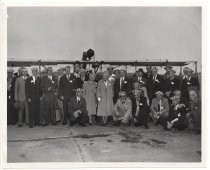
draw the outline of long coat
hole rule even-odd
[[[26,79],[25,81],[22,76],[21,76],[17,78],[15,84],[15,100],[20,101],[18,102],[22,102],[26,100],[26,94],[25,87],[25,83]]]
[[[97,100],[96,99],[96,84],[97,86],[96,82],[92,81],[85,81],[83,86],[84,90],[84,96],[86,100],[87,105],[86,106],[88,113],[88,115],[95,115],[96,113]]]
[[[97,115],[100,116],[107,116],[112,115],[113,109],[113,82],[108,80],[107,81],[107,88],[104,81],[105,80],[101,80],[98,82],[97,91],[97,100],[100,96],[101,97],[101,101],[98,104],[98,110]]]

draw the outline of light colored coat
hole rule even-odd
[[[15,100],[19,102],[22,102],[26,100],[26,96],[25,85],[25,81],[22,76],[21,76],[17,78],[15,84]]]
[[[97,91],[97,100],[100,96],[101,97],[101,101],[98,104],[98,110],[97,115],[100,116],[107,116],[112,115],[113,109],[113,82],[108,80],[107,81],[107,88],[104,81],[105,80],[101,80],[98,82]]]

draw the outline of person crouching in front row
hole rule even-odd
[[[142,94],[140,90],[138,91],[134,91],[134,99],[132,103],[132,110],[134,117],[134,126],[138,126],[142,125],[147,129],[149,129],[148,123],[149,107],[148,103],[147,102],[147,98]]]
[[[77,90],[76,88],[76,96],[71,99],[69,105],[69,117],[70,121],[69,125],[72,126],[77,123],[81,126],[86,126],[86,124],[85,124],[88,120],[88,116],[86,108],[86,102],[85,98],[82,97],[82,91],[79,87]]]
[[[119,98],[114,106],[113,117],[114,125],[126,124],[128,125],[129,124],[132,117],[132,103],[130,98],[126,96],[128,95],[124,91],[119,93],[120,98]]]
[[[169,116],[166,122],[165,123],[165,130],[169,130],[173,131],[180,130],[184,130],[186,127],[185,123],[186,117],[186,109],[185,105],[180,102],[180,98],[177,96],[173,96],[172,99],[172,105],[170,107]]]
[[[154,94],[156,94],[156,98],[153,99],[150,108],[151,109],[150,116],[153,120],[155,124],[156,125],[161,124],[162,121],[160,120],[167,118],[169,114],[169,106],[168,99],[164,98],[163,93],[164,92],[158,91]]]

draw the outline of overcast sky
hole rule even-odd
[[[164,59],[181,61],[184,60],[197,60],[200,66],[201,56],[201,8],[197,7],[9,7],[8,12],[8,58],[21,59],[43,59],[56,60],[60,59],[67,60],[81,60],[82,52],[91,48],[95,50],[96,58],[98,60],[166,60]]]

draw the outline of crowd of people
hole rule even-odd
[[[164,75],[158,75],[158,69],[154,66],[146,66],[146,73],[142,68],[138,69],[134,75],[128,77],[125,70],[115,70],[111,65],[99,76],[94,71],[82,69],[79,64],[75,64],[73,73],[68,65],[64,68],[59,68],[56,75],[51,66],[39,73],[38,68],[31,68],[32,75],[28,75],[27,68],[21,67],[16,74],[12,69],[8,69],[7,84],[7,116],[8,124],[16,124],[20,127],[27,124],[31,129],[35,126],[46,126],[50,124],[55,126],[61,122],[64,125],[68,124],[73,127],[75,123],[84,126],[91,125],[97,123],[105,126],[110,123],[115,126],[124,125],[144,126],[147,130],[149,127],[149,123],[153,121],[155,125],[161,124],[165,130],[177,131],[175,130],[183,130],[186,128],[193,128],[198,135],[201,131],[201,106],[199,81],[191,69],[186,66],[183,70],[183,74],[177,75],[175,70],[169,64],[165,68],[166,71]]]

